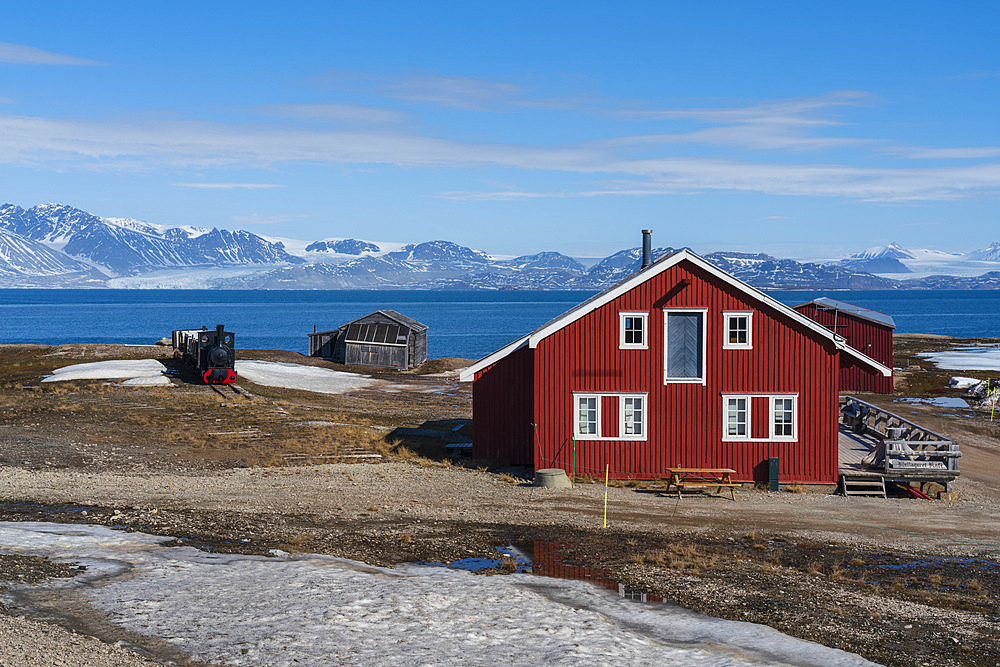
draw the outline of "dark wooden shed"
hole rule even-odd
[[[427,359],[427,326],[393,310],[379,310],[329,331],[309,333],[309,355],[327,358],[339,363],[390,368],[402,370],[417,367]]]

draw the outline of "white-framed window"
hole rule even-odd
[[[619,400],[619,439],[646,440],[646,395],[620,395]]]
[[[574,399],[574,407],[575,411],[574,420],[574,433],[577,439],[596,439],[600,437],[600,420],[601,396],[594,394],[575,394]]]
[[[753,327],[753,313],[749,311],[732,311],[723,313],[723,349],[752,349]]]
[[[619,312],[620,327],[619,325],[620,333],[619,345],[620,349],[647,349],[648,313],[644,312]]]
[[[797,395],[771,395],[770,400],[770,438],[774,440],[793,441],[797,440]]]
[[[746,395],[728,395],[723,397],[723,441],[746,440],[751,440],[751,397]]]
[[[575,440],[633,441],[647,439],[648,395],[644,393],[638,394],[624,394],[600,392],[574,393],[572,398],[573,414],[573,431]],[[603,431],[602,403],[608,396],[617,399],[618,425],[618,434],[610,434]]]
[[[705,324],[707,309],[703,308],[664,309],[664,383],[698,383],[705,384],[706,334]]]

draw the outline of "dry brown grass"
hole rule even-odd
[[[789,484],[784,487],[787,492],[792,493],[805,493],[807,490],[807,486],[803,484]]]
[[[693,574],[697,574],[716,565],[718,561],[718,555],[704,552],[696,544],[677,544],[664,549],[658,549],[631,555],[630,560],[639,565],[651,565]]]

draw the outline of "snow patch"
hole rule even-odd
[[[117,379],[126,380],[136,378],[148,378],[162,374],[166,371],[166,367],[158,361],[150,359],[141,360],[115,360],[77,364],[56,369],[51,375],[43,378],[41,382],[52,382],[74,380],[101,379]]]
[[[976,378],[972,378],[960,376],[953,376],[949,382],[948,387],[954,389],[967,389],[978,384],[980,380]]]
[[[925,358],[934,363],[941,369],[958,370],[1000,370],[1000,347],[971,347],[966,349],[935,352],[919,353],[915,355]]]
[[[854,655],[788,636],[766,626],[712,618],[666,604],[644,605],[619,598],[588,582],[547,579],[528,574],[486,577],[454,570],[413,565],[390,569],[321,555],[276,553],[273,557],[206,553],[193,548],[160,546],[169,538],[115,531],[102,526],[52,524],[33,522],[1,522],[1,551],[81,562],[89,569],[70,580],[50,580],[35,587],[77,590],[119,627],[168,641],[197,660],[237,665],[335,664],[380,665],[400,664],[475,665],[598,664],[724,666],[767,664],[836,667],[873,664]]]
[[[346,392],[372,384],[375,380],[369,376],[324,368],[291,363],[247,360],[236,362],[236,371],[239,376],[261,385],[303,390],[320,393],[335,394]]]

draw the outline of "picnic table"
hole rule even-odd
[[[736,470],[719,468],[667,468],[670,476],[664,493],[668,493],[673,486],[677,489],[678,497],[682,498],[682,492],[690,488],[704,488],[717,487],[716,493],[721,493],[722,488],[729,488],[735,501],[735,488],[741,485],[733,482],[731,478]]]

